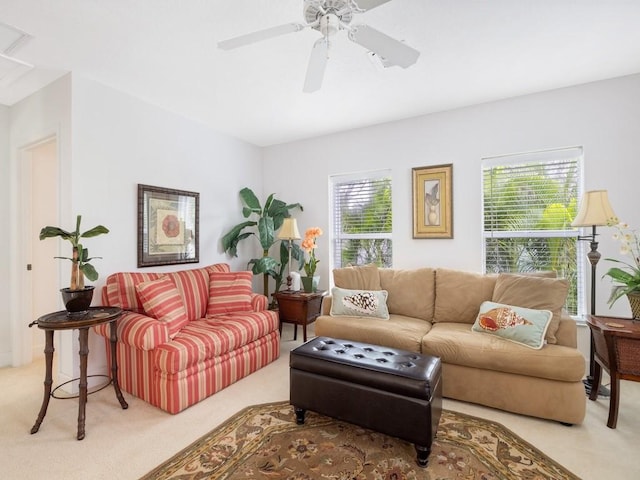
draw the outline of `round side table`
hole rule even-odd
[[[122,309],[115,307],[91,307],[87,312],[80,314],[69,314],[66,310],[51,313],[41,317],[28,326],[36,325],[44,331],[46,336],[45,353],[46,370],[44,384],[44,397],[38,417],[31,430],[31,434],[37,433],[47,412],[49,401],[52,395],[52,368],[54,348],[54,331],[61,330],[77,329],[79,333],[80,376],[79,381],[79,411],[78,416],[77,439],[82,440],[85,436],[85,417],[87,397],[87,359],[89,351],[88,346],[88,332],[90,327],[110,322],[110,342],[112,358],[111,367],[111,382],[114,387],[115,393],[123,409],[127,409],[128,405],[124,399],[117,380],[117,360],[116,353],[117,331],[116,321],[122,314]]]

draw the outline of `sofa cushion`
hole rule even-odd
[[[203,268],[184,270],[167,273],[167,276],[174,281],[184,300],[186,314],[189,320],[196,320],[202,318],[206,315],[207,305],[209,294],[209,269]]]
[[[585,373],[585,359],[577,349],[564,346],[547,344],[539,350],[529,348],[489,335],[482,335],[472,331],[470,325],[451,323],[436,323],[423,340],[422,345],[422,353],[441,357],[442,362],[474,368],[568,382],[580,382]]]
[[[209,272],[210,281],[208,305],[206,317],[211,317],[217,315],[223,315],[236,312],[247,312],[253,310],[252,303],[252,285],[253,273],[250,271],[243,271],[239,272]]]
[[[539,349],[543,347],[546,332],[552,317],[552,312],[548,310],[540,310],[530,309],[491,302],[482,302],[478,316],[472,327],[473,331],[497,336],[506,340],[521,344],[530,348]]]
[[[350,266],[333,270],[333,280],[336,287],[347,289],[364,290],[381,290],[380,280],[377,265],[372,264],[361,266]]]
[[[431,328],[431,323],[417,318],[394,314],[390,314],[388,320],[375,318],[353,317],[344,316],[334,317],[325,315],[316,318],[314,331],[317,336],[329,336],[342,339],[358,341],[378,345],[382,345],[415,352],[419,352],[422,339]]]
[[[168,277],[164,277],[159,279],[140,283],[136,285],[136,289],[144,308],[145,312],[150,316],[158,320],[167,324],[169,331],[169,337],[173,338],[189,321],[185,310],[183,298],[172,279]]]
[[[553,311],[553,316],[546,334],[546,341],[554,345],[557,341],[555,334],[559,327],[560,317],[567,297],[569,284],[567,280],[562,278],[546,278],[526,275],[508,274],[499,274],[491,300],[495,302],[527,308]]]
[[[450,269],[438,268],[435,273],[436,285],[434,323],[444,322],[463,323],[473,325],[481,305],[484,301],[491,300],[497,278],[496,276]]]
[[[231,315],[193,321],[188,324],[174,339],[158,347],[155,352],[155,367],[161,371],[170,374],[181,372],[196,364],[202,364],[210,359],[221,357],[229,352],[249,344],[277,330],[279,325],[277,312],[267,310],[260,312],[242,312]]]
[[[374,317],[384,319],[389,319],[389,314],[386,303],[388,292],[384,290],[353,290],[334,287],[332,290],[332,305],[330,313],[331,316],[351,316]]]
[[[390,314],[395,314],[418,318],[429,322],[433,320],[435,287],[435,270],[430,268],[419,268],[417,269],[379,269],[381,288],[388,292],[387,304]]]

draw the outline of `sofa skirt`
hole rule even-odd
[[[510,412],[572,424],[582,424],[586,413],[586,396],[582,381],[570,382],[546,379],[443,363],[443,397],[489,406]]]
[[[280,339],[278,329],[254,341],[220,356],[212,358],[176,373],[168,374],[154,368],[154,352],[137,349],[122,343],[117,343],[118,379],[121,389],[163,410],[173,414],[177,413],[236,382],[277,359],[280,354]],[[107,362],[111,364],[111,356],[109,339],[105,338],[107,349]]]

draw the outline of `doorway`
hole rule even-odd
[[[24,148],[21,155],[23,176],[22,184],[23,210],[22,231],[26,240],[23,244],[25,248],[25,274],[23,311],[32,321],[43,315],[60,309],[58,288],[52,288],[59,284],[59,261],[53,258],[59,255],[59,240],[40,241],[38,237],[41,228],[48,225],[59,226],[59,176],[58,143],[56,137],[51,137]],[[24,341],[25,348],[31,350],[31,359],[43,356],[44,342],[45,336],[39,328],[29,329],[30,341]],[[30,356],[25,352],[25,358]]]

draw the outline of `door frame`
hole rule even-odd
[[[12,332],[12,366],[19,366],[31,363],[34,356],[32,341],[33,335],[30,329],[25,328],[27,324],[36,319],[31,319],[32,285],[32,275],[27,270],[26,266],[30,261],[34,235],[31,226],[33,149],[50,142],[55,142],[56,156],[58,160],[58,172],[55,181],[60,187],[61,170],[60,165],[61,154],[59,136],[56,132],[18,147],[16,153],[16,164],[17,183],[19,190],[17,197],[18,207],[16,211],[19,216],[15,219],[16,231],[16,237],[15,242],[17,254],[14,258],[13,267],[14,272],[12,276],[18,289],[13,294],[15,308],[9,310],[15,313],[11,314]],[[58,218],[61,218],[61,196],[59,191],[57,202]],[[60,282],[60,267],[56,266],[57,272],[56,276],[58,285]]]

